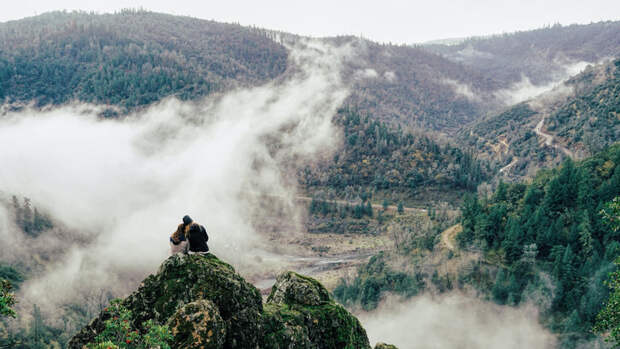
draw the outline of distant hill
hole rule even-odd
[[[288,67],[288,51],[281,38],[305,39],[295,35],[192,18],[142,11],[125,10],[119,13],[99,15],[80,12],[55,12],[0,24],[0,100],[15,104],[56,105],[75,100],[121,107],[121,113],[145,106],[169,96],[189,100],[241,86],[254,86],[285,76]],[[602,58],[617,56],[620,51],[620,22],[607,22],[581,26],[555,27],[506,35],[469,39],[455,45],[433,45],[416,46],[380,44],[350,36],[320,39],[336,46],[349,44],[356,48],[355,55],[346,60],[342,77],[353,87],[346,103],[383,121],[450,134],[485,115],[496,112],[507,103],[497,93],[526,77],[535,85],[567,77],[579,61],[596,62]]]
[[[521,81],[524,76],[536,85],[545,84],[563,77],[568,77],[577,62],[587,62],[594,63],[606,58],[618,57],[620,53],[620,21],[610,21],[584,25],[554,26],[540,29],[486,37],[471,38],[452,45],[440,44],[430,44],[423,47],[456,62],[460,62],[485,74],[494,78],[506,86]]]
[[[288,53],[285,48],[272,40],[265,31],[230,24],[142,11],[124,11],[117,14],[96,15],[79,12],[54,12],[20,20],[0,24],[0,98],[10,103],[62,104],[74,100],[119,106],[128,109],[149,104],[171,95],[184,99],[195,98],[235,86],[259,83],[273,79],[286,70]]]
[[[494,110],[501,105],[492,93],[502,86],[494,79],[460,63],[451,61],[420,47],[385,45],[362,40],[360,54],[349,62],[344,73],[351,80],[354,87],[347,103],[383,121],[414,127],[423,130],[433,130],[450,133],[491,110]],[[327,40],[336,44],[342,43],[345,38]]]
[[[125,11],[115,14],[98,15],[79,12],[56,12],[0,24],[0,98],[9,103],[34,103],[38,106],[67,103],[74,100],[118,106],[127,111],[147,105],[168,96],[176,96],[182,99],[193,99],[239,86],[250,86],[271,81],[286,72],[289,53],[279,38],[285,36],[299,40],[304,38],[298,36],[192,18],[141,11]],[[354,37],[323,38],[326,43],[337,45],[353,44],[360,54],[348,60],[343,71],[344,79],[354,87],[349,102],[385,121],[438,130],[452,130],[487,110],[484,99],[473,95],[486,95],[498,86],[493,80],[473,70],[418,47],[382,45]]]

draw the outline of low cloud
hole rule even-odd
[[[371,68],[367,68],[365,69],[361,69],[355,72],[355,77],[358,79],[373,79],[378,77],[379,75],[376,70],[375,70]]]
[[[558,60],[553,62],[559,65],[559,72],[555,74],[553,80],[549,83],[538,85],[533,84],[527,76],[521,75],[521,81],[515,83],[507,89],[498,90],[494,93],[496,97],[508,105],[516,104],[546,94],[548,98],[555,99],[558,97],[564,96],[572,91],[562,84],[568,79],[584,71],[592,63],[583,61],[575,62],[566,62],[562,63]]]
[[[458,81],[450,79],[445,79],[441,81],[447,85],[451,86],[457,94],[463,96],[472,101],[476,101],[480,99],[479,98],[472,90],[470,86],[464,83],[462,83]]]
[[[555,348],[556,338],[539,324],[537,309],[531,306],[516,308],[501,306],[455,293],[435,298],[428,295],[420,296],[408,301],[401,301],[394,297],[389,297],[377,310],[359,315],[372,343],[384,342],[396,345],[400,348],[433,349],[494,349],[498,348],[509,349],[517,349],[528,348],[532,349]]]
[[[392,71],[386,71],[383,75],[385,79],[389,82],[395,82],[396,80],[396,74]]]

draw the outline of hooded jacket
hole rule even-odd
[[[187,227],[188,233],[186,237],[189,242],[189,251],[194,252],[201,252],[205,253],[209,251],[208,245],[207,244],[208,240],[208,236],[205,227],[196,223],[192,223]]]

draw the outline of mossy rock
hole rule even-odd
[[[211,255],[204,256],[176,254],[167,259],[161,266],[157,274],[148,276],[136,291],[122,302],[132,313],[132,326],[143,332],[142,325],[149,320],[168,325],[174,337],[172,348],[279,349],[305,348],[310,349],[371,349],[366,333],[359,321],[343,307],[335,303],[324,286],[314,279],[291,272],[284,273],[279,276],[264,307],[258,290],[235,272],[234,268]],[[69,348],[77,349],[92,341],[103,329],[105,320],[111,315],[104,311],[70,341]]]
[[[221,317],[226,322],[226,335],[225,348],[257,348],[259,343],[262,306],[262,301],[259,291],[235,272],[234,268],[211,254],[205,256],[193,255],[175,254],[162,263],[157,274],[148,276],[142,283],[137,290],[122,302],[133,313],[132,322],[142,331],[141,325],[150,319],[162,324],[166,323],[177,311],[181,307],[192,302],[203,299],[209,300],[216,306]],[[92,340],[102,329],[102,315],[74,337],[70,343],[70,348],[78,348]]]
[[[365,331],[357,319],[341,306],[334,302],[325,288],[317,280],[291,272],[287,272],[279,275],[264,308],[262,321],[263,335],[263,342],[260,348],[267,349],[302,348],[323,349],[370,349],[369,342]]]
[[[322,284],[321,285],[317,280],[289,271],[278,276],[267,301],[269,303],[294,305],[294,304],[311,306],[314,305],[320,305],[331,301],[329,293]]]
[[[177,348],[200,349],[220,349],[224,347],[226,336],[226,324],[220,315],[218,309],[211,301],[205,300],[199,300],[182,306],[167,322],[173,337],[172,347]]]
[[[377,343],[374,349],[399,349],[395,346],[390,344],[382,343]]]

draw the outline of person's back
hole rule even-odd
[[[189,242],[189,253],[194,254],[198,253],[201,254],[205,254],[209,252],[208,243],[208,236],[206,230],[203,226],[196,223],[192,222],[189,227],[187,238]]]

